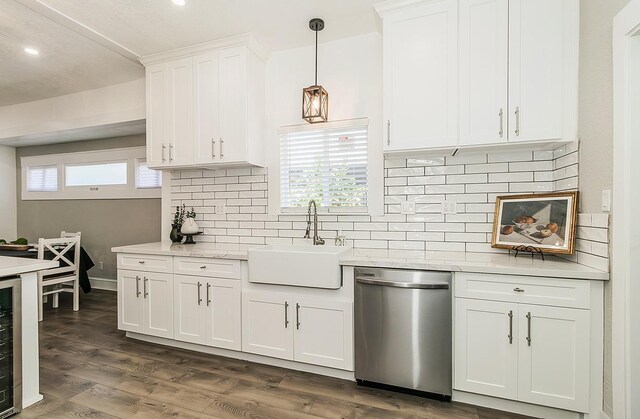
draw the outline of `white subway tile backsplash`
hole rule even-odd
[[[375,216],[356,214],[321,213],[319,216],[321,235],[329,240],[340,230],[347,239],[347,244],[357,247],[386,249],[399,255],[427,250],[490,252],[501,252],[490,247],[491,235],[496,196],[512,194],[577,189],[578,170],[576,145],[565,145],[561,151],[536,151],[494,152],[487,154],[460,154],[455,156],[428,158],[394,158],[385,160],[384,204],[386,214]],[[277,215],[268,213],[267,168],[232,168],[216,170],[194,170],[171,173],[171,202],[174,206],[183,204],[196,209],[204,234],[199,240],[205,242],[221,242],[255,244],[309,243],[308,239],[302,239],[306,225],[306,212]],[[607,234],[608,218],[606,214],[588,216],[588,225],[581,222],[579,251],[574,260],[601,266],[608,253]],[[457,203],[457,214],[443,215],[441,202],[446,199]],[[416,204],[416,214],[402,215],[400,204],[408,200]],[[225,213],[216,214],[215,209],[218,204],[226,205]]]

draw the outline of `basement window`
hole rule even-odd
[[[161,172],[147,168],[145,158],[145,147],[134,147],[130,148],[21,157],[22,175],[22,200],[112,199],[161,198]]]
[[[280,129],[280,207],[282,212],[296,212],[305,211],[310,200],[315,199],[320,211],[331,212],[367,212],[369,193],[368,170],[368,121],[360,119],[335,123],[289,127]]]

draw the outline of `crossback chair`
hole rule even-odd
[[[60,237],[65,238],[76,237],[81,237],[81,232],[70,232],[62,231]]]
[[[38,283],[39,321],[43,321],[43,305],[45,296],[52,295],[54,308],[58,308],[59,298],[59,293],[64,292],[69,292],[73,293],[73,311],[79,311],[79,271],[80,249],[80,236],[46,239],[40,238],[38,242],[38,259],[45,260],[45,252],[52,252],[53,258],[48,260],[57,261],[60,263],[60,267],[45,270],[38,272]]]

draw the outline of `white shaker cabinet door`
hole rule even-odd
[[[397,11],[383,17],[383,84],[384,146],[386,151],[452,147],[457,146],[458,102],[458,66],[457,59],[458,21],[456,0],[446,0],[426,4]]]
[[[213,163],[220,160],[219,149],[219,85],[218,80],[219,68],[218,51],[197,55],[194,59],[194,137],[194,163]]]
[[[118,329],[133,332],[143,332],[143,301],[142,288],[143,274],[142,272],[123,270],[119,269],[117,273],[118,312]]]
[[[206,284],[206,278],[192,276],[174,275],[173,295],[174,299],[174,339],[186,342],[204,344],[206,339],[205,336],[206,329],[205,325],[206,307],[204,296]]]
[[[455,350],[454,354],[455,372],[454,389],[510,399],[516,399],[518,394],[518,377],[517,373],[518,359],[518,304],[458,298],[455,301]]]
[[[167,62],[168,82],[168,110],[166,114],[166,133],[168,145],[167,156],[169,166],[176,166],[193,164],[193,85],[192,81],[193,75],[193,61],[191,57]]]
[[[519,339],[518,398],[521,401],[574,411],[589,412],[589,380],[590,316],[587,310],[531,305],[519,305]]]
[[[575,140],[577,136],[577,110],[579,22],[579,0],[509,0],[509,141],[566,140]]]
[[[296,297],[295,311],[294,361],[347,370],[353,370],[353,353],[354,349],[353,336],[353,306],[351,302],[328,300],[308,297],[304,298]]]
[[[217,153],[223,162],[230,162],[246,160],[247,155],[247,50],[244,46],[222,50],[218,51],[219,63],[219,140]],[[258,117],[256,114],[249,117]]]
[[[144,313],[144,333],[150,335],[167,338],[173,338],[173,274],[144,272],[143,281]]]
[[[508,0],[460,0],[460,24],[459,37],[460,53],[459,57],[460,69],[460,145],[474,145],[506,143],[508,134],[507,124],[508,114],[507,100],[508,46]]]
[[[161,63],[148,66],[146,69],[146,139],[147,165],[152,168],[159,168],[165,165],[168,161],[169,142],[166,132],[166,122],[169,117],[168,113],[168,68],[166,63]]]
[[[263,355],[292,360],[293,356],[293,330],[295,326],[291,315],[294,302],[293,297],[283,294],[259,292],[244,292],[242,296],[242,343],[243,351]]]
[[[206,345],[235,350],[241,350],[241,332],[242,328],[241,321],[241,280],[235,280],[210,278],[206,278],[206,288],[204,291],[206,307],[206,318],[205,322],[206,330]]]

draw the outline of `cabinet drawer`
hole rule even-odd
[[[173,261],[172,256],[153,255],[131,254],[127,254],[119,253],[117,260],[117,265],[118,269],[123,269],[153,272],[170,273],[173,271]]]
[[[241,261],[236,260],[180,257],[175,257],[174,273],[184,275],[195,275],[199,276],[223,278],[237,279],[241,279]]]
[[[590,305],[590,282],[578,280],[547,278],[490,274],[455,273],[455,297],[501,301],[588,309]]]

